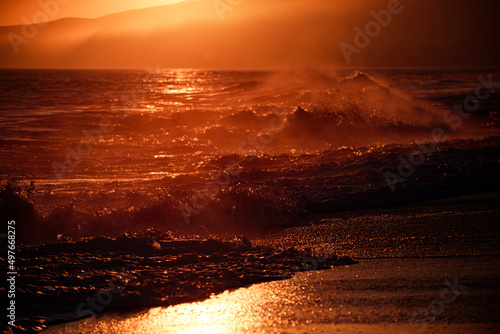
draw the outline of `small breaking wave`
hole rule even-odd
[[[393,193],[385,175],[389,172],[398,175],[403,160],[420,148],[419,144],[403,145],[394,144],[375,147],[346,148],[307,154],[254,156],[232,155],[220,156],[200,166],[197,177],[162,178],[137,184],[135,190],[130,189],[127,182],[103,185],[91,192],[93,185],[86,185],[82,191],[69,194],[35,194],[36,192],[11,183],[4,186],[0,203],[2,219],[14,219],[19,222],[19,242],[27,243],[57,240],[57,236],[62,235],[75,239],[96,235],[114,237],[126,231],[140,231],[153,227],[164,231],[169,230],[190,234],[205,234],[213,232],[245,233],[267,228],[291,226],[303,222],[308,216],[392,205],[491,190],[500,188],[496,172],[500,166],[500,149],[497,136],[480,140],[458,140],[431,144],[435,149],[411,174],[395,184]],[[26,183],[25,187],[34,186]]]

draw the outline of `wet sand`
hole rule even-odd
[[[500,191],[466,195],[458,197],[369,210],[363,210],[311,217],[306,225],[282,229],[276,229],[255,235],[251,238],[254,243],[274,246],[280,248],[296,247],[309,248],[321,252],[352,256],[358,259],[377,258],[411,257],[462,256],[500,255]]]
[[[204,301],[150,309],[139,312],[101,314],[95,319],[53,327],[43,333],[329,333],[500,333],[500,268],[498,191],[399,207],[341,214],[329,217],[314,217],[309,225],[271,232],[259,236],[259,242],[282,247],[295,243],[303,247],[336,250],[341,254],[352,255],[361,260],[359,264],[317,271],[298,272],[290,279],[262,283],[213,296]]]
[[[424,333],[494,333],[500,331],[499,308],[500,289],[498,285],[500,257],[471,257],[467,258],[389,259],[365,260],[355,265],[326,270],[297,273],[292,279],[258,284],[222,294],[201,302],[181,304],[165,308],[155,308],[136,313],[118,314],[107,314],[92,321],[83,321],[53,328],[44,333],[247,333]]]

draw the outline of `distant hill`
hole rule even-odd
[[[172,5],[124,12],[95,19],[69,18],[50,22],[35,33],[25,26],[0,27],[0,68],[144,68],[148,66],[195,68],[255,68],[303,65],[310,66],[421,66],[497,64],[500,55],[496,39],[489,42],[485,36],[498,35],[499,29],[492,12],[499,7],[498,2],[475,3],[475,10],[462,13],[452,9],[463,0],[442,0],[438,6],[431,0],[414,1],[400,14],[370,42],[369,46],[352,55],[352,63],[348,64],[339,46],[341,42],[354,43],[355,26],[362,27],[373,18],[369,12],[372,8],[378,11],[387,7],[387,1],[377,0],[342,1],[336,0],[242,0],[240,5],[232,8],[227,0],[194,0]],[[18,42],[16,53],[8,36]],[[433,14],[427,9],[431,5],[435,6]],[[464,22],[472,26],[464,26]]]

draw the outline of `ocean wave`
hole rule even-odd
[[[427,143],[433,150],[410,174],[404,166],[404,177],[392,184],[386,174],[399,175],[403,161],[423,147],[418,143],[407,145],[395,144],[372,147],[344,148],[308,154],[265,156],[223,155],[199,167],[198,174],[159,179],[137,183],[135,189],[129,188],[128,183],[112,183],[106,188],[83,185],[82,191],[69,193],[65,196],[47,193],[37,195],[35,191],[11,183],[4,186],[0,203],[2,219],[14,219],[25,222],[19,227],[19,240],[25,242],[53,240],[60,234],[76,239],[94,235],[115,236],[127,230],[141,230],[153,227],[163,230],[174,230],[188,233],[227,232],[238,233],[272,227],[282,227],[297,224],[309,215],[364,209],[497,189],[500,185],[496,173],[500,164],[500,149],[498,137],[491,137],[480,140],[456,140],[439,143]]]

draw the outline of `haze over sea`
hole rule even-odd
[[[167,228],[182,227],[188,222],[226,230],[227,226],[280,225],[297,216],[363,208],[485,190],[496,186],[497,178],[491,177],[498,166],[497,138],[499,122],[499,93],[481,89],[489,97],[480,101],[472,112],[451,112],[454,104],[463,105],[482,82],[497,79],[499,72],[475,71],[378,70],[369,72],[304,70],[300,71],[246,72],[151,69],[151,71],[3,70],[0,91],[1,142],[0,148],[4,177],[24,175],[24,181],[34,181],[38,207],[43,214],[55,214],[54,206],[72,206],[70,219],[59,212],[40,233],[49,235],[66,234],[92,235],[113,222],[92,226],[89,216],[99,220],[114,214],[130,217],[135,211],[162,204],[164,212],[150,221],[120,220],[119,231],[142,224]],[[398,168],[423,141],[435,142],[425,148],[424,162],[401,177]],[[233,202],[239,195],[247,198],[236,206]]]

